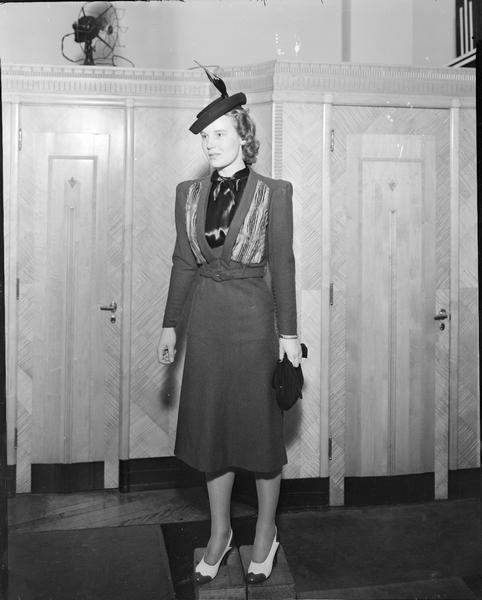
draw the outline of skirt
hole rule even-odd
[[[283,437],[283,415],[277,404],[271,382],[278,354],[278,340],[275,330],[274,305],[272,293],[264,277],[218,281],[201,276],[194,292],[187,331],[187,343],[176,434],[175,455],[194,468],[208,473],[237,468],[266,473],[279,470],[287,461]]]

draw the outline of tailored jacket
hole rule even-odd
[[[162,327],[175,327],[178,323],[185,301],[194,282],[197,277],[209,277],[220,282],[232,279],[244,279],[252,277],[265,277],[269,269],[279,334],[292,335],[297,333],[296,313],[295,264],[292,246],[293,238],[292,185],[287,181],[268,178],[257,173],[250,168],[248,179],[228,231],[220,256],[211,249],[205,238],[205,219],[211,183],[210,176],[180,183],[176,190],[175,222],[177,235],[175,244],[168,296]]]

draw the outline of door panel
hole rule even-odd
[[[347,375],[347,441],[346,476],[371,476],[427,472],[433,470],[434,417],[434,365],[436,325],[433,318],[435,309],[435,281],[434,196],[432,192],[434,175],[430,159],[433,154],[433,144],[416,136],[349,136],[347,150],[348,156],[349,188],[346,197],[347,232],[347,313],[346,363]],[[403,147],[403,158],[398,157]]]
[[[331,156],[331,273],[333,292],[330,327],[330,433],[332,456],[330,463],[330,504],[344,504],[344,479],[434,473],[436,498],[446,497],[448,480],[447,458],[450,320],[445,320],[443,332],[434,317],[443,307],[449,314],[450,282],[450,116],[447,110],[336,106],[333,110],[334,147]]]
[[[120,312],[101,311],[99,306],[121,301],[120,261],[114,261],[122,247],[122,230],[115,219],[112,229],[112,198],[110,185],[112,156],[110,135],[106,133],[62,133],[54,131],[32,131],[24,124],[24,144],[20,155],[19,184],[20,199],[19,216],[19,340],[17,421],[18,437],[17,468],[17,492],[30,491],[32,463],[43,468],[36,468],[36,477],[45,472],[45,465],[60,465],[65,473],[64,465],[90,464],[95,471],[98,486],[98,468],[103,462],[104,479],[102,487],[118,487],[118,446],[120,351]]]
[[[55,463],[86,462],[103,459],[103,405],[100,395],[103,386],[98,384],[104,370],[103,329],[106,317],[97,307],[104,296],[105,246],[102,234],[104,228],[102,207],[98,200],[103,198],[102,183],[106,181],[107,136],[39,134],[37,156],[48,156],[48,171],[40,167],[38,174],[38,190],[46,190],[46,199],[42,192],[34,197],[39,203],[32,207],[37,217],[36,225],[47,224],[36,231],[35,268],[37,275],[35,300],[38,319],[34,326],[33,399],[45,398],[45,402],[33,402],[33,416],[32,449],[36,463]],[[85,153],[85,157],[54,154],[64,143]]]

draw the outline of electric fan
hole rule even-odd
[[[82,6],[77,20],[72,25],[74,33],[66,34],[62,39],[62,55],[71,62],[81,62],[82,59],[72,59],[64,53],[64,40],[73,35],[75,40],[80,46],[84,55],[83,64],[88,65],[114,63],[115,56],[114,51],[118,44],[119,32],[119,21],[116,9],[112,3],[103,1],[89,1]]]

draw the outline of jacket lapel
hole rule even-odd
[[[210,177],[204,177],[201,182],[201,187],[197,214],[196,229],[199,247],[206,260],[208,263],[215,258],[211,248],[206,240],[205,233],[205,227],[207,208],[211,182]]]
[[[254,193],[258,179],[257,174],[249,168],[249,175],[238,206],[228,231],[223,248],[222,258],[228,264],[231,258],[234,244],[242,226],[249,209]],[[206,241],[206,245],[209,247]]]

